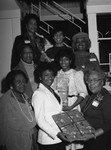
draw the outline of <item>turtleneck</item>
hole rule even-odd
[[[35,91],[37,87],[37,85],[34,80],[34,75],[33,74],[35,67],[34,69],[34,65],[33,60],[31,64],[29,64],[25,62],[22,60],[21,61],[23,64],[25,68],[28,75],[29,80],[31,84],[33,91]]]

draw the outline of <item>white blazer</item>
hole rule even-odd
[[[39,127],[40,128],[38,134],[38,143],[43,144],[54,144],[59,143],[62,141],[57,137],[57,133],[60,131],[58,127],[54,121],[52,117],[52,115],[58,114],[58,113],[62,112],[62,102],[59,103],[58,101],[52,93],[42,84],[40,84],[39,87],[34,93],[32,97],[32,105],[34,109],[35,115],[36,120],[37,124]]]

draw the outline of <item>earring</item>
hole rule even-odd
[[[11,87],[10,85],[10,89],[13,89],[12,85]]]

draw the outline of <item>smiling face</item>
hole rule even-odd
[[[80,51],[84,51],[87,50],[87,44],[84,37],[79,38],[81,37],[77,38],[76,41],[76,49]]]
[[[23,48],[23,51],[21,55],[21,58],[25,63],[30,64],[32,63],[33,59],[33,52],[31,48],[32,47],[27,46]]]
[[[22,74],[17,74],[19,75],[16,75],[14,79],[13,83],[12,87],[13,85],[13,89],[16,93],[20,94],[23,94],[25,90],[26,83],[26,79],[25,78]]]
[[[55,33],[53,38],[56,44],[62,44],[64,39],[64,36],[62,31],[57,31],[59,32]]]
[[[50,87],[52,84],[54,80],[54,75],[53,71],[46,69],[48,70],[43,71],[41,77],[41,83],[48,88],[50,88]]]
[[[64,57],[61,57],[59,62],[61,67],[64,72],[69,70],[70,68],[71,60],[66,56],[62,56]]]
[[[87,82],[89,90],[93,93],[96,93],[100,92],[103,86],[103,82],[104,83],[102,78],[100,78],[99,74],[95,72],[92,72],[94,73],[90,74],[88,79]]]
[[[33,17],[32,20],[31,18],[26,26],[27,30],[27,31],[31,33],[35,33],[37,30],[37,22]]]

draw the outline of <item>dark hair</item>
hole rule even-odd
[[[24,21],[25,25],[27,25],[31,19],[35,19],[37,23],[38,27],[39,26],[40,20],[38,16],[36,14],[30,13],[31,14],[26,14],[25,18],[24,16]]]
[[[21,45],[20,52],[20,56],[23,52],[24,48],[25,48],[29,47],[32,51],[34,55],[34,52],[33,47],[31,43],[25,43]]]
[[[53,62],[49,63],[51,62],[41,62],[35,70],[34,73],[34,79],[36,83],[40,83],[40,77],[41,77],[43,72],[47,70],[49,70],[53,72],[55,77],[57,74],[57,67]]]
[[[58,27],[54,28],[51,32],[51,37],[55,37],[54,36],[56,33],[61,31],[63,34],[64,37],[63,27]]]
[[[26,81],[26,84],[28,82],[28,78],[26,74],[21,70],[17,69],[19,70],[13,70],[8,73],[6,77],[7,88],[10,88],[10,86],[13,86],[14,80],[17,75],[23,75]]]
[[[75,68],[75,56],[71,48],[66,47],[66,48],[63,49],[58,52],[55,57],[55,62],[57,65],[59,70],[61,68],[60,65],[59,60],[60,62],[60,58],[64,57],[64,56],[69,58],[71,61],[70,67],[73,68]]]

